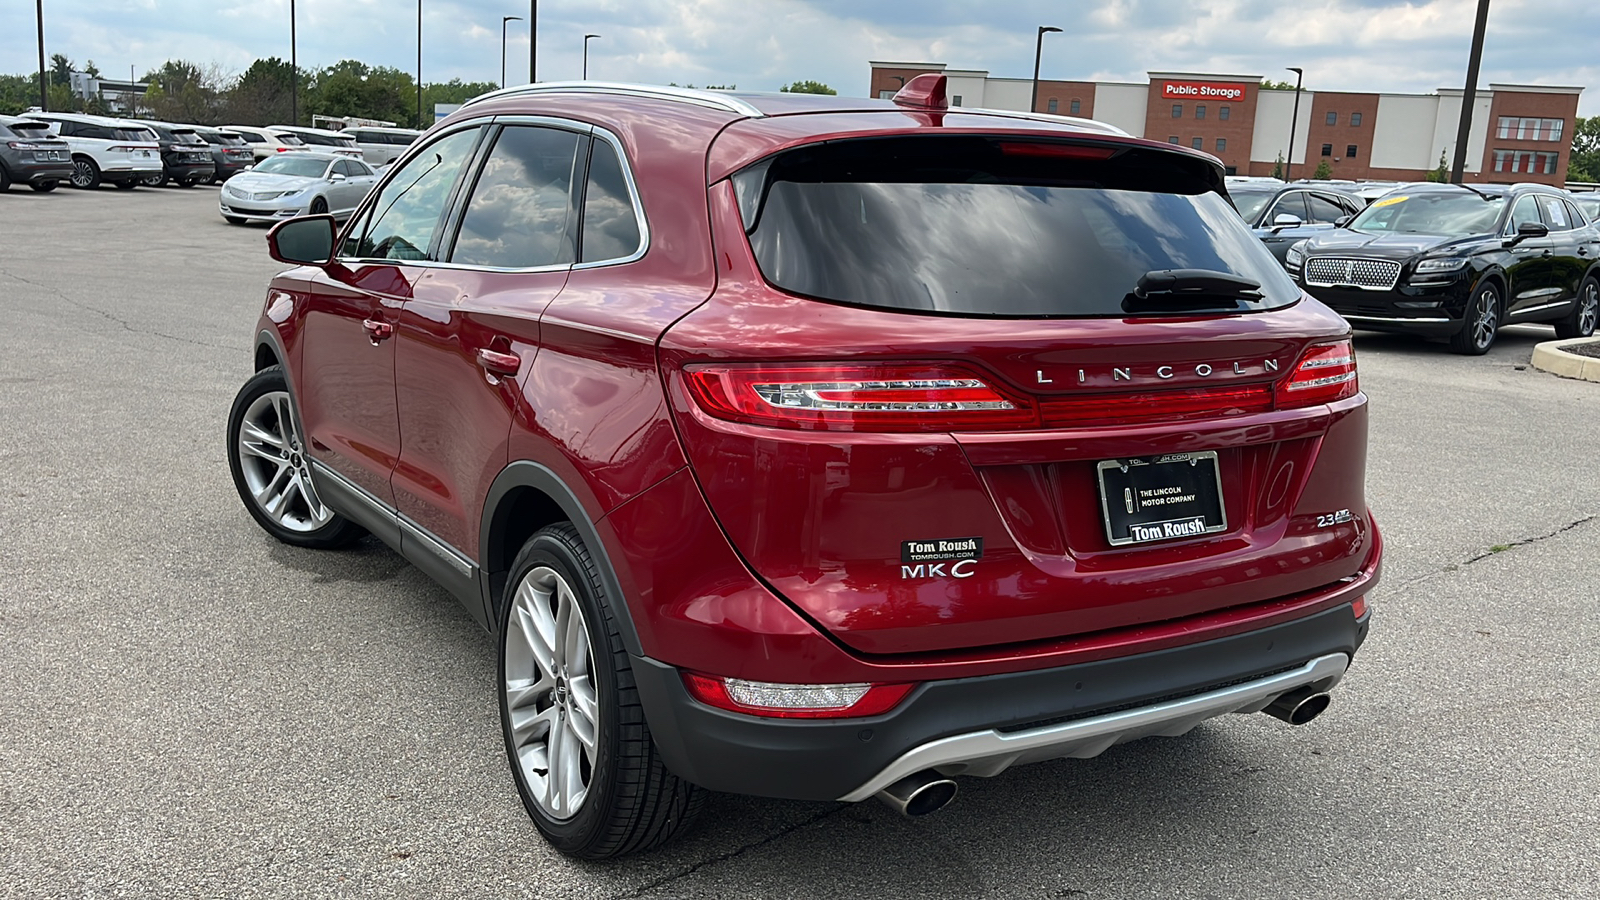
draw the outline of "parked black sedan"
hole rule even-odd
[[[1563,191],[1541,185],[1489,186],[1410,184],[1373,203],[1345,226],[1322,233],[1288,249],[1285,267],[1307,291],[1340,313],[1356,328],[1444,337],[1455,352],[1475,355],[1487,352],[1503,324],[1552,323],[1561,338],[1593,335],[1600,312],[1600,235]]]

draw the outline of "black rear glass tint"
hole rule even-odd
[[[1258,310],[1293,303],[1301,293],[1220,193],[1221,173],[1202,159],[1139,147],[1088,151],[1029,139],[952,136],[849,140],[801,148],[748,168],[735,176],[735,188],[758,263],[769,282],[790,292],[853,305],[975,316],[1016,317],[1120,316],[1142,275],[1157,270],[1198,269],[1238,276],[1260,284],[1260,297],[1240,303],[1239,309]],[[1110,158],[1082,158],[1100,152]]]

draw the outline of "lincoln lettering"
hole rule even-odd
[[[1197,378],[1209,378],[1215,375],[1230,376],[1259,376],[1280,372],[1280,363],[1275,358],[1259,361],[1239,361],[1216,363],[1200,363],[1192,365],[1161,365],[1144,370],[1129,366],[1119,366],[1104,370],[1077,369],[1075,383],[1082,385],[1093,383],[1104,383],[1109,379],[1110,383],[1129,382],[1152,376],[1160,380],[1169,380],[1181,375],[1186,376],[1191,374]],[[1056,372],[1040,369],[1036,371],[1036,383],[1041,385],[1056,384]]]

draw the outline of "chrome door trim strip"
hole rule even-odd
[[[1453,320],[1447,317],[1394,317],[1354,315],[1340,313],[1342,317],[1348,321],[1385,322],[1408,323],[1445,323]]]
[[[353,498],[368,506],[372,512],[396,520],[403,537],[410,537],[465,578],[474,578],[479,567],[473,560],[421,526],[413,520],[319,460],[312,459],[310,462],[316,478],[333,481]]]

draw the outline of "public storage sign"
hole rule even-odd
[[[1167,99],[1198,99],[1243,100],[1245,90],[1244,85],[1206,82],[1164,81],[1163,86],[1163,97]]]

